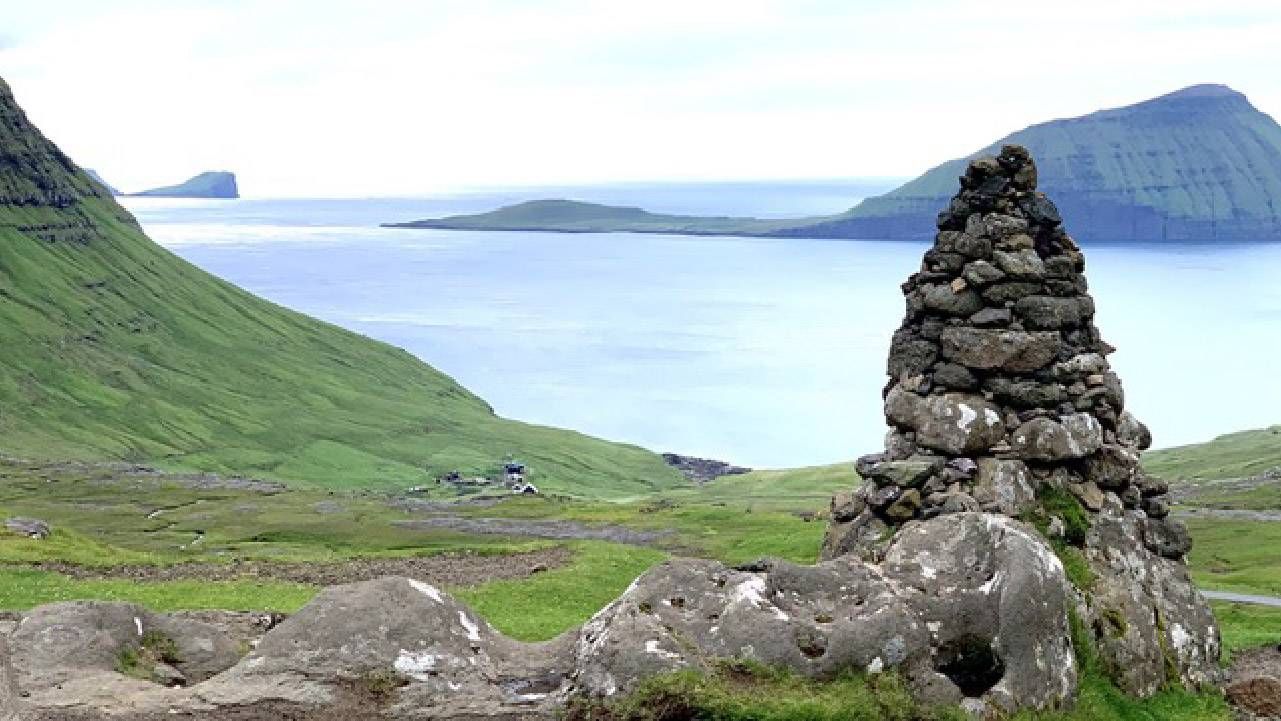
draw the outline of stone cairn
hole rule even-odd
[[[1095,305],[1087,290],[1082,252],[1065,230],[1055,205],[1036,189],[1037,169],[1026,148],[1009,144],[996,156],[973,160],[960,180],[961,189],[938,218],[939,231],[919,270],[902,285],[908,311],[890,346],[884,411],[890,427],[884,451],[860,457],[855,468],[865,482],[859,489],[833,497],[825,559],[853,552],[875,561],[897,527],[912,520],[965,511],[988,511],[1018,517],[1036,506],[1038,491],[1049,486],[1074,495],[1088,511],[1099,512],[1109,491],[1116,494],[1126,509],[1143,511],[1144,544],[1155,553],[1178,560],[1190,546],[1181,524],[1168,520],[1167,484],[1142,473],[1138,455],[1152,442],[1147,428],[1125,410],[1121,382],[1106,359],[1113,350],[1094,325]]]

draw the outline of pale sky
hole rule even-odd
[[[1031,123],[1134,102],[1198,82],[1224,82],[1245,93],[1263,111],[1281,115],[1281,4],[1273,0],[1083,0],[1056,3],[817,0],[523,0],[208,0],[0,0],[0,70],[34,121],[72,157],[126,191],[167,183],[210,169],[234,169],[247,196],[410,196],[479,187],[615,181],[911,176]]]

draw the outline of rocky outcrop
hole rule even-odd
[[[1068,636],[1067,611],[1072,597],[1060,562],[1033,529],[1008,518],[988,514],[964,513],[909,524],[892,542],[882,563],[871,565],[848,555],[809,567],[776,561],[763,573],[738,572],[711,561],[672,561],[649,572],[581,630],[573,690],[595,696],[607,696],[632,689],[647,676],[676,669],[706,667],[713,659],[749,658],[821,678],[852,668],[874,674],[892,669],[904,675],[923,702],[969,705],[976,710],[1055,707],[1070,702],[1075,692],[1077,672]]]
[[[1076,604],[1117,684],[1134,694],[1152,694],[1172,677],[1195,687],[1217,677],[1218,632],[1207,604],[1192,587],[1182,560],[1191,545],[1186,529],[1169,516],[1168,485],[1143,473],[1138,458],[1151,442],[1150,432],[1125,407],[1121,382],[1106,359],[1113,350],[1093,324],[1095,308],[1084,274],[1084,255],[1065,230],[1054,202],[1036,190],[1037,169],[1025,148],[1006,145],[997,157],[982,157],[968,164],[959,192],[938,217],[938,233],[919,270],[902,285],[908,312],[891,342],[884,412],[890,428],[883,451],[860,458],[855,467],[865,484],[833,498],[823,558],[853,555],[873,562],[883,559],[912,521],[980,510],[1037,521],[1061,552],[1083,558],[1095,580],[1078,587]]]
[[[704,483],[722,476],[733,475],[739,475],[749,473],[752,469],[717,460],[707,459],[673,453],[663,453],[662,457],[667,464],[677,469],[687,478],[698,483]]]
[[[1063,568],[1046,542],[1029,526],[997,514],[963,513],[907,524],[890,546],[882,564],[868,564],[849,555],[813,566],[771,561],[755,572],[736,570],[712,561],[683,559],[666,562],[642,576],[620,597],[583,626],[547,643],[525,644],[500,635],[468,607],[426,583],[397,576],[330,588],[267,634],[243,659],[223,654],[217,634],[188,617],[150,614],[130,604],[79,602],[40,607],[24,617],[12,637],[19,685],[34,706],[141,715],[277,704],[307,709],[338,703],[354,686],[382,688],[382,711],[394,718],[552,717],[570,695],[608,697],[630,691],[651,675],[682,668],[706,668],[718,659],[750,658],[821,679],[851,668],[873,673],[900,672],[924,701],[967,705],[975,710],[1056,707],[1071,701],[1078,673],[1070,644],[1067,611],[1074,599]],[[182,689],[120,673],[121,652],[158,630],[176,643],[171,663],[192,684]],[[221,671],[204,681],[196,671]]]
[[[4,634],[0,634],[0,721],[18,721],[21,709],[18,689],[14,672],[11,663],[9,648]]]

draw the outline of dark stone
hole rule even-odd
[[[1015,301],[1021,298],[1041,293],[1044,287],[1040,283],[1017,282],[1000,282],[984,288],[981,292],[983,299],[989,303],[1000,304],[1010,301]]]
[[[1018,201],[1018,206],[1033,224],[1053,227],[1062,224],[1062,218],[1056,206],[1044,193],[1035,192],[1026,195]]]
[[[1155,553],[1163,557],[1176,560],[1183,558],[1192,548],[1192,540],[1184,524],[1168,517],[1159,519],[1149,518],[1142,522],[1141,529],[1144,545]]]
[[[1063,386],[1053,383],[1043,383],[1032,380],[1012,380],[1006,377],[997,376],[985,382],[985,388],[993,393],[994,399],[1001,403],[1013,406],[1020,409],[1041,408],[1053,408],[1063,400],[1065,392]]]
[[[986,260],[976,260],[967,264],[961,276],[972,286],[983,286],[1001,280],[1006,276],[1005,272]]]
[[[934,382],[938,385],[955,390],[968,391],[978,389],[978,380],[974,373],[964,366],[954,363],[941,363],[935,366],[933,373]]]
[[[922,288],[924,294],[923,301],[926,309],[939,313],[952,316],[969,316],[983,308],[983,302],[978,293],[971,289],[954,290],[950,285],[933,285]]]
[[[939,349],[935,343],[921,338],[906,330],[900,330],[895,333],[891,341],[891,346],[887,366],[887,373],[894,378],[921,374],[937,360]]]
[[[985,308],[972,315],[969,319],[970,324],[979,327],[993,327],[1008,326],[1012,319],[1012,312],[1006,308]]]
[[[1015,304],[1014,313],[1031,329],[1054,330],[1079,326],[1093,317],[1095,308],[1092,299],[1087,296],[1069,298],[1036,295],[1019,298]]]

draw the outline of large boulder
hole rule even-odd
[[[1019,426],[1012,434],[1013,451],[1021,458],[1040,461],[1056,461],[1081,458],[1094,454],[1103,445],[1103,428],[1096,418],[1086,413],[1074,413],[1056,420],[1045,417],[1035,418]]]
[[[381,678],[393,678],[404,684],[391,698],[389,711],[397,717],[476,717],[548,714],[572,664],[573,638],[567,637],[544,644],[522,644],[500,635],[470,608],[425,582],[399,577],[386,578],[328,588],[297,613],[266,635],[255,649],[234,668],[195,689],[202,700],[223,706],[242,705],[269,699],[312,705],[330,704],[342,682],[358,684]]]
[[[809,567],[775,561],[762,573],[735,571],[713,561],[676,560],[651,570],[582,628],[573,690],[590,695],[609,696],[630,690],[651,675],[683,668],[703,668],[715,658],[746,658],[787,667],[808,676],[825,677],[852,667],[872,674],[892,670],[902,673],[923,702],[962,703],[981,711],[1052,707],[1070,703],[1076,688],[1076,669],[1066,617],[1072,596],[1058,558],[1032,529],[1007,517],[978,513],[959,513],[904,525],[878,566],[847,555]]]
[[[1156,554],[1144,544],[1144,527],[1149,521],[1141,511],[1126,510],[1115,494],[1106,492],[1104,502],[1090,529],[1084,553],[1096,580],[1082,599],[1084,613],[1096,635],[1100,658],[1112,678],[1127,692],[1143,696],[1151,695],[1172,679],[1192,688],[1219,682],[1220,636],[1213,613],[1201,594],[1192,585],[1185,564]]]

